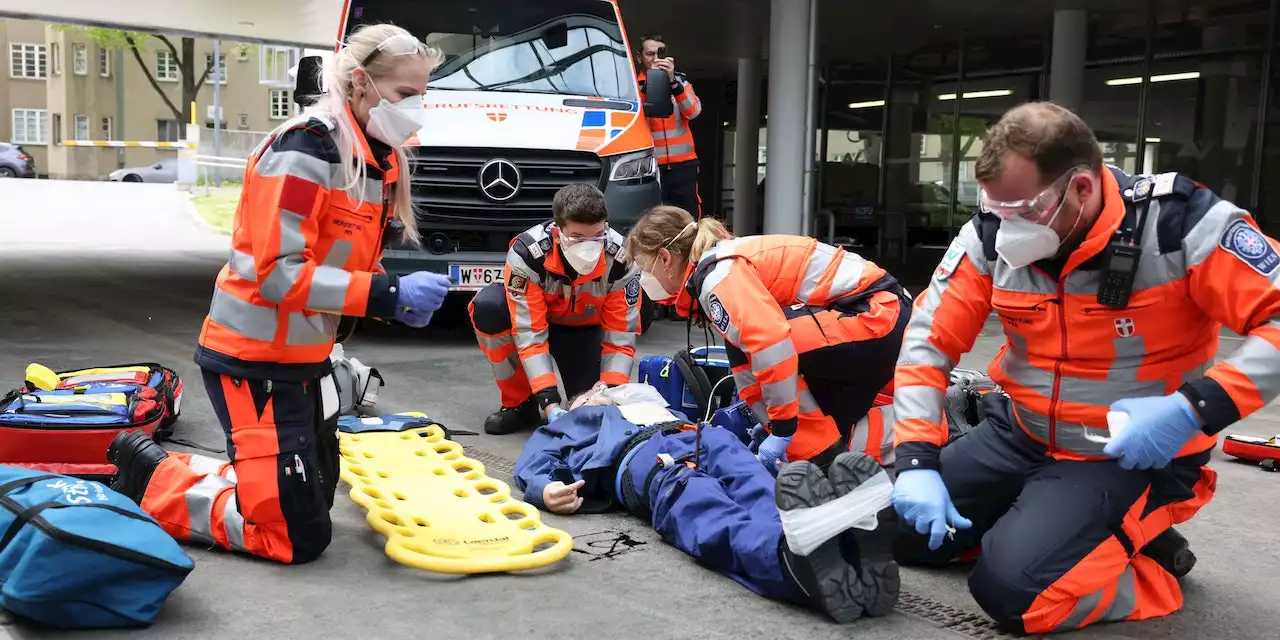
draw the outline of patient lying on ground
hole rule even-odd
[[[707,426],[698,434],[689,423],[655,403],[617,401],[628,391],[619,386],[614,394],[589,392],[572,404],[569,412],[534,432],[516,464],[515,479],[527,502],[556,513],[599,513],[620,508],[649,521],[664,540],[762,596],[804,605],[845,624],[862,616],[886,615],[895,605],[899,591],[899,573],[891,552],[894,523],[889,480],[875,458],[857,450],[839,455],[826,475],[810,462],[789,463],[774,479],[733,431]]]

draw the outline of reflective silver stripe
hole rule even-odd
[[[784,337],[782,340],[750,356],[750,364],[752,372],[758,375],[762,372],[797,356],[793,341],[788,337]]]
[[[634,347],[636,343],[636,335],[633,333],[618,331],[605,331],[604,338],[605,343],[612,346],[621,348]]]
[[[924,300],[913,309],[905,334],[897,366],[912,365],[929,366],[947,374],[957,365],[948,356],[931,342],[930,336],[934,322],[934,315],[951,283],[951,276],[941,280],[935,276],[926,290]],[[991,274],[990,264],[985,260],[982,244],[972,222],[966,223],[952,244],[952,248],[958,248],[964,251],[969,262],[983,275]],[[990,302],[986,301],[988,311]]]
[[[685,127],[683,118],[676,118],[676,124],[666,129],[660,129],[652,132],[654,142],[683,137],[689,135],[689,130]]]
[[[785,407],[798,399],[798,375],[790,375],[785,378],[774,382],[760,384],[764,401],[771,407]]]
[[[486,349],[491,351],[496,350],[512,342],[513,340],[511,334],[506,334],[498,336],[489,336],[476,332],[476,336],[478,343]]]
[[[834,298],[845,295],[855,290],[861,281],[866,267],[866,260],[857,254],[850,252],[845,252],[834,277],[827,298]]]
[[[1074,403],[1107,406],[1116,401],[1127,398],[1165,395],[1166,379],[1137,381],[1137,366],[1141,361],[1145,349],[1139,336],[1116,339],[1117,358],[1109,368],[1106,380],[1096,380],[1064,375],[1060,376],[1059,396]],[[1010,348],[999,362],[999,368],[1017,384],[1032,389],[1047,399],[1051,397],[1054,380],[1053,372],[1037,368],[1028,362],[1023,349]]]
[[[1026,431],[1037,440],[1047,445],[1052,442],[1056,449],[1088,457],[1106,457],[1103,450],[1107,443],[1089,440],[1085,435],[1103,436],[1107,435],[1106,427],[1092,428],[1082,424],[1068,422],[1060,420],[1056,421],[1052,439],[1048,417],[1028,409],[1016,403],[1014,407],[1017,416]]]
[[[293,312],[288,315],[288,326],[286,340],[286,346],[309,346],[325,344],[332,341],[336,336],[337,319],[328,314],[319,313],[308,316],[302,312]]]
[[[517,354],[513,352],[501,360],[497,361],[490,360],[491,368],[496,381],[502,381],[507,380],[516,375],[519,362]]]
[[[270,342],[274,340],[277,330],[277,318],[275,310],[257,306],[242,300],[215,287],[209,314],[211,320],[236,333],[247,338],[260,341]]]
[[[867,439],[869,436],[869,416],[864,416],[856,422],[850,436],[848,450],[856,452],[866,452]]]
[[[812,394],[808,389],[803,389],[798,392],[799,413],[803,414],[815,412],[820,412],[821,408]]]
[[[211,545],[215,543],[212,533],[212,509],[218,493],[224,489],[234,487],[231,482],[215,473],[206,475],[194,485],[185,492],[185,501],[188,509],[189,521],[190,541]]]
[[[689,119],[697,118],[701,112],[701,103],[687,83],[685,85],[686,89],[685,93],[681,95],[679,102],[682,114]],[[688,114],[683,113],[687,110],[693,110]]]
[[[314,269],[311,278],[311,285],[306,306],[309,310],[342,314],[345,307],[348,290],[351,284],[352,274],[344,269],[332,267],[318,266]]]
[[[197,454],[192,454],[189,465],[192,472],[198,475],[208,475],[206,474],[218,475],[221,468],[227,462]]]
[[[1230,202],[1222,200],[1210,208],[1190,231],[1183,240],[1185,255],[1185,267],[1189,269],[1200,265],[1218,248],[1222,235],[1231,222],[1248,217],[1248,214]]]
[[[666,156],[673,156],[689,154],[693,152],[693,146],[689,143],[679,143],[677,144],[670,144],[663,147]]]
[[[1104,613],[1095,620],[1094,624],[1104,622],[1117,622],[1127,619],[1133,612],[1136,606],[1135,574],[1131,564],[1118,578],[1118,584],[1111,604]],[[1081,597],[1076,603],[1068,617],[1053,630],[1055,631],[1067,631],[1081,628],[1085,621],[1101,603],[1105,588]]]
[[[527,377],[531,381],[541,376],[554,373],[553,360],[549,354],[536,354],[526,358],[522,362]]]
[[[1006,263],[999,260],[993,274],[993,288],[1004,291],[1044,295],[1056,295],[1057,284],[1046,277],[1041,276],[1037,270],[1030,268],[1013,269]],[[1078,275],[1091,273],[1077,270],[1072,272],[1067,278],[1068,284]],[[1093,285],[1096,293],[1097,284],[1096,279]]]
[[[323,159],[315,157],[304,152],[295,150],[277,151],[268,147],[259,158],[254,167],[256,174],[265,177],[277,177],[292,176],[306,180],[324,188],[331,187],[332,168],[331,163]]]
[[[634,360],[632,356],[620,353],[608,353],[602,355],[601,362],[601,372],[607,372],[618,373],[623,375],[630,376],[633,366]]]
[[[232,271],[242,278],[250,282],[256,282],[256,272],[254,259],[252,255],[235,249],[232,249],[229,261],[229,265]]]
[[[231,549],[236,551],[247,552],[244,541],[244,532],[245,522],[238,509],[237,495],[233,492],[226,501],[223,512],[224,527]]]
[[[230,482],[234,483],[238,483],[238,477],[234,468],[229,466],[228,466],[224,472],[219,473]],[[234,500],[234,495],[231,499]]]
[[[353,245],[350,241],[342,240],[336,240],[332,245],[325,257],[322,264],[325,266],[341,268],[344,267],[353,250]]]
[[[934,424],[941,424],[943,419],[943,410],[946,400],[944,391],[936,388],[919,385],[905,386],[895,390],[894,399],[894,406],[899,420],[922,419]]]
[[[717,285],[727,277],[733,267],[734,259],[727,259],[718,261],[703,280],[699,302],[705,310],[710,307],[709,301]],[[736,345],[741,343],[741,337],[740,328],[731,320],[725,333],[726,340]]]
[[[838,248],[822,243],[818,243],[806,266],[806,269],[795,296],[797,303],[807,304],[838,252]]]
[[[762,402],[754,402],[750,406],[752,413],[758,423],[765,424],[769,424],[770,420],[767,410],[767,406]]]
[[[1280,353],[1272,343],[1260,336],[1249,336],[1240,345],[1224,362],[1237,369],[1248,377],[1250,381],[1258,388],[1261,399],[1268,404],[1280,394],[1280,369],[1275,364],[1280,361]],[[1274,320],[1262,326],[1280,329],[1280,323]]]
[[[548,333],[544,330],[535,332],[532,325],[532,313],[526,298],[522,296],[513,296],[514,321],[515,339],[517,347],[522,350],[546,342]],[[513,273],[524,275],[530,281],[530,286],[535,285],[541,287],[541,280],[513,248],[508,252],[507,263]]]

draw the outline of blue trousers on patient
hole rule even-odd
[[[701,564],[724,574],[761,596],[775,599],[796,601],[802,596],[784,575],[779,559],[779,546],[783,533],[775,498],[775,479],[745,446],[733,432],[718,426],[702,429],[701,452],[696,470],[680,462],[669,469],[659,469],[645,491],[646,481],[657,465],[657,455],[665,453],[678,460],[693,453],[695,432],[687,431],[666,435],[658,433],[642,444],[626,468],[637,492],[645,492],[652,515],[652,525],[665,541],[692,556]]]

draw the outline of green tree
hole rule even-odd
[[[195,39],[183,36],[177,45],[165,35],[70,25],[55,25],[55,29],[66,32],[81,34],[99,46],[118,51],[129,50],[149,82],[179,123],[191,122],[191,104],[197,97],[200,90],[213,71],[213,67],[202,60],[198,61],[195,51]],[[156,78],[143,53],[148,50],[148,45],[157,44],[169,50],[179,69],[181,96],[179,103],[175,104]]]

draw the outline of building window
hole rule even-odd
[[[47,144],[47,132],[46,123],[47,111],[42,109],[12,109],[12,142],[16,144]]]
[[[170,51],[157,51],[157,68],[156,79],[162,81],[175,82],[179,80],[179,67],[176,59]]]
[[[63,144],[63,135],[61,114],[51,114],[51,128],[53,132],[53,145],[59,145]]]
[[[101,139],[109,141],[113,139],[113,121],[111,117],[103,117],[101,120],[101,130],[103,138]]]
[[[208,81],[213,82],[215,72],[218,77],[218,84],[227,85],[227,68],[225,55],[220,55],[218,59],[219,64],[217,69],[213,71],[213,56],[210,54],[206,56],[206,69],[210,69]]]
[[[88,75],[89,69],[89,64],[87,44],[73,44],[73,74],[83,76]]]
[[[177,142],[181,140],[179,123],[175,120],[157,120],[157,136],[156,140],[160,142]]]
[[[47,51],[45,45],[11,43],[10,47],[11,65],[11,77],[18,78],[42,79],[47,77]]]
[[[75,115],[74,120],[74,139],[78,141],[86,141],[90,140],[90,119],[88,115]]]
[[[62,64],[61,52],[59,43],[55,42],[49,46],[49,56],[52,60],[52,71],[53,75],[62,75]]]
[[[293,86],[288,71],[299,62],[300,51],[295,48],[272,46],[262,46],[261,55],[260,83]]]
[[[103,48],[99,48],[99,72],[101,77],[110,77],[111,73],[111,53],[109,49]]]
[[[276,120],[280,120],[289,118],[291,114],[289,95],[289,91],[284,89],[272,89],[270,92],[270,105],[269,114],[271,119]]]

